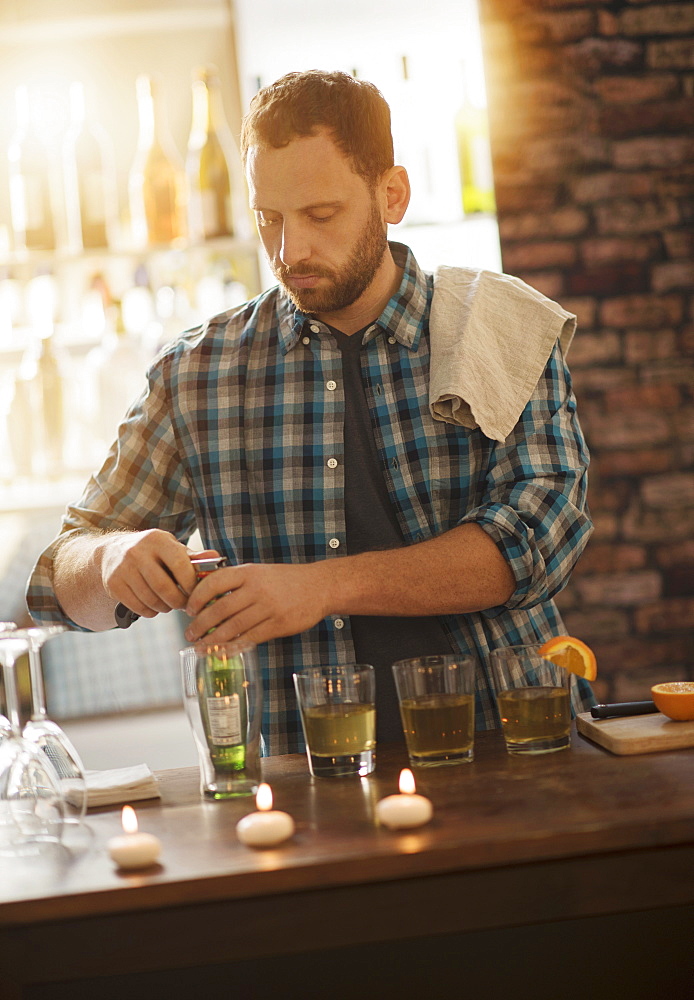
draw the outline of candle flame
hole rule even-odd
[[[399,781],[399,789],[401,793],[410,795],[415,793],[415,780],[412,771],[406,768],[401,771]]]
[[[131,806],[127,805],[122,808],[122,825],[125,832],[130,834],[138,832],[138,821],[134,810]]]
[[[256,796],[256,806],[259,811],[268,811],[272,809],[273,803],[273,795],[270,785],[266,783],[260,783]]]

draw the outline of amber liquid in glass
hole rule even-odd
[[[376,713],[374,704],[342,703],[307,708],[303,711],[306,740],[313,756],[335,757],[362,753],[375,747],[375,727]]]
[[[504,734],[509,752],[547,752],[568,747],[571,718],[568,690],[562,687],[539,686],[502,691],[498,696],[498,704]]]
[[[400,704],[402,722],[409,754],[412,762],[423,765],[458,761],[464,759],[472,760],[474,733],[474,695],[439,693],[416,699],[404,699]]]

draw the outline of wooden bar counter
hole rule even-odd
[[[694,750],[616,757],[573,732],[570,751],[524,759],[506,755],[500,732],[478,733],[473,764],[416,771],[417,789],[435,804],[432,823],[415,831],[392,833],[375,823],[375,802],[397,790],[398,771],[408,764],[404,746],[379,747],[377,771],[367,779],[311,779],[303,755],[266,759],[263,776],[273,787],[275,806],[295,816],[296,836],[281,847],[256,851],[236,839],[235,824],[254,807],[254,799],[217,803],[201,800],[196,768],[158,772],[162,799],[135,804],[141,829],[162,839],[161,864],[133,875],[119,872],[107,854],[106,842],[120,832],[120,806],[90,813],[82,834],[43,858],[0,860],[0,997],[4,1000],[53,1000],[226,997],[273,998],[497,998],[694,998]]]

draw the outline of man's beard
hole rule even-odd
[[[388,247],[387,239],[377,203],[374,197],[370,216],[343,269],[343,275],[330,269],[308,264],[300,264],[293,267],[271,264],[273,271],[289,297],[298,309],[307,313],[327,313],[339,311],[353,304],[368,288],[382,262]],[[322,288],[295,288],[286,283],[288,278],[315,274],[330,280],[330,286]]]

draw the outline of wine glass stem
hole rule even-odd
[[[44,719],[46,715],[45,692],[43,680],[43,674],[40,648],[31,646],[29,650],[29,667],[31,683],[32,713],[32,719]]]
[[[19,700],[16,682],[15,666],[16,658],[14,654],[8,651],[4,651],[3,674],[8,717],[13,731],[13,735],[17,737],[21,737],[21,721]]]

